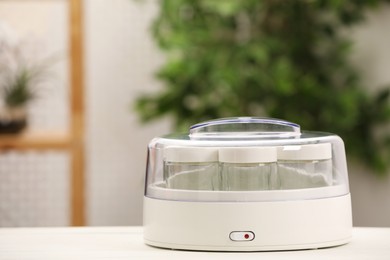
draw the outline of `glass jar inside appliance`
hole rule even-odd
[[[328,186],[332,185],[332,148],[331,143],[323,143],[319,144],[290,145],[278,147],[278,175],[280,182],[280,189],[294,189],[311,188]]]
[[[275,147],[227,147],[225,148],[220,148],[219,153],[220,171],[222,183],[222,190],[231,191],[240,191],[263,190],[275,189],[277,187],[276,172],[276,167],[277,153]]]
[[[195,190],[220,190],[220,180],[218,172],[218,149],[207,147],[180,147],[174,146],[172,147],[168,147],[164,149],[164,180],[168,189]]]

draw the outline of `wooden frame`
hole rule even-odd
[[[77,226],[85,225],[85,221],[84,206],[85,202],[84,185],[84,107],[83,74],[83,0],[69,0],[69,21],[70,43],[70,67],[71,89],[71,111],[72,117],[71,121],[72,145],[72,174],[71,178],[72,190],[72,196],[71,200],[72,206],[72,215],[71,217],[72,225]]]
[[[71,149],[71,137],[68,133],[64,132],[26,132],[16,135],[0,135],[0,150],[14,149],[23,150],[35,149],[39,150],[54,149],[58,150]]]

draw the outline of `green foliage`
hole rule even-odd
[[[16,68],[12,69],[6,66],[8,64],[0,64],[0,74],[0,97],[5,105],[10,108],[21,107],[25,107],[27,104],[38,96],[39,89],[42,89],[42,83],[48,82],[49,78],[51,78],[51,66],[59,59],[55,56],[49,57],[41,60],[32,64],[25,61],[18,61]]]
[[[32,91],[29,86],[31,77],[27,70],[23,68],[23,70],[17,72],[13,79],[8,82],[3,88],[5,103],[8,107],[22,107],[30,100],[34,97],[34,93]]]
[[[166,83],[164,89],[157,94],[141,96],[137,101],[137,108],[143,120],[148,121],[166,115],[173,116],[178,130],[197,122],[215,118],[234,116],[267,116],[284,119],[298,123],[306,130],[319,130],[337,133],[345,141],[348,154],[364,161],[379,173],[383,173],[388,166],[390,146],[390,134],[377,131],[390,120],[389,88],[370,96],[361,85],[358,73],[347,59],[352,44],[338,33],[341,28],[353,25],[363,20],[365,10],[379,5],[380,0],[361,1],[321,0],[314,1],[306,0],[271,0],[267,1],[251,0],[240,1],[236,0],[160,0],[161,11],[153,26],[153,34],[161,49],[166,53],[167,61],[157,74],[158,78]]]

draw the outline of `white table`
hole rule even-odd
[[[86,227],[83,228],[0,228],[0,259],[178,259],[182,260],[195,259],[265,259],[269,260],[276,259],[298,259],[303,260],[308,259],[313,260],[328,259],[344,259],[357,260],[362,259],[373,260],[377,259],[390,260],[390,228],[354,228],[352,242],[347,245],[325,249],[277,252],[235,253],[223,252],[198,252],[169,250],[150,247],[143,243],[142,227]]]

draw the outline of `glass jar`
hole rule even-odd
[[[311,188],[328,186],[332,185],[332,148],[330,143],[323,143],[319,144],[293,145],[278,147],[278,174],[280,181],[280,189],[294,189]]]
[[[249,191],[274,189],[278,186],[278,182],[276,172],[277,151],[275,147],[229,147],[225,148],[219,148],[219,154],[220,170],[222,181],[222,190],[233,191]]]
[[[164,149],[164,179],[167,188],[171,189],[192,190],[220,190],[220,179],[218,171],[218,149],[206,147],[168,147]]]

